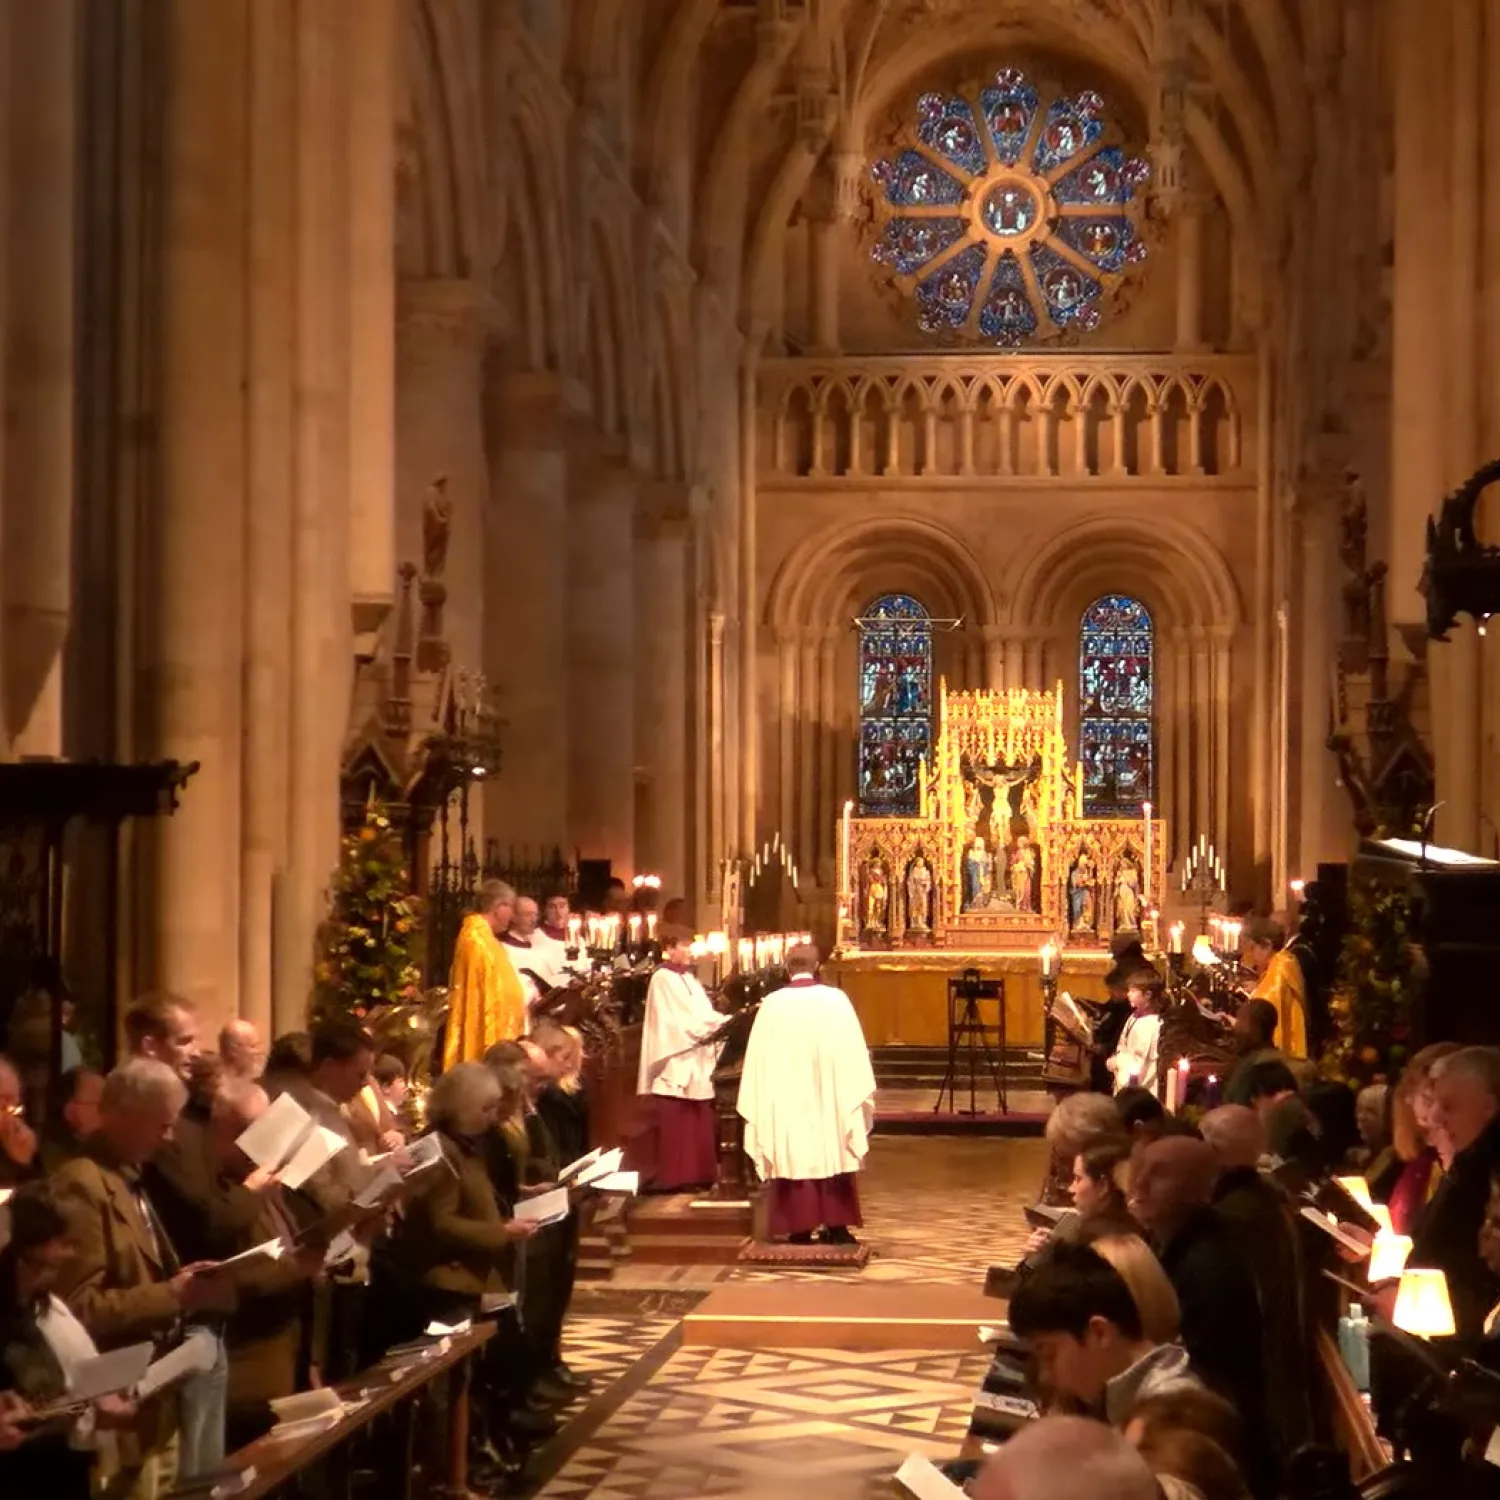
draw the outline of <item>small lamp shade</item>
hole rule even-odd
[[[1398,1329],[1426,1339],[1454,1336],[1456,1329],[1445,1274],[1439,1269],[1411,1269],[1402,1272],[1392,1320]]]
[[[1369,1206],[1369,1212],[1376,1221],[1380,1231],[1387,1234],[1394,1234],[1394,1228],[1388,1207],[1379,1203],[1374,1203]]]
[[[1414,1244],[1410,1237],[1382,1230],[1373,1240],[1368,1271],[1368,1278],[1371,1284],[1394,1280],[1402,1275]]]
[[[1373,1200],[1367,1182],[1361,1175],[1335,1176],[1334,1181],[1368,1212],[1373,1209]]]

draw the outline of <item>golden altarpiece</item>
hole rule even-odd
[[[959,960],[1017,977],[1012,1031],[1018,1040],[1041,1039],[1038,947],[1055,943],[1068,979],[1080,993],[1099,987],[1110,939],[1116,932],[1139,932],[1149,950],[1155,939],[1152,911],[1166,884],[1166,843],[1162,821],[1150,818],[1092,818],[1083,816],[1081,765],[1069,759],[1062,718],[1062,690],[1017,689],[950,692],[940,683],[936,740],[931,762],[921,765],[918,816],[860,818],[848,807],[840,833],[839,974],[856,1001],[871,1041],[939,1041],[934,997]],[[914,980],[925,973],[933,994],[919,1000]],[[880,1001],[880,975],[891,981]]]

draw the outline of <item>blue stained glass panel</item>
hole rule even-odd
[[[926,145],[937,151],[968,174],[977,175],[986,171],[987,162],[972,108],[965,98],[955,96],[945,99],[941,95],[927,94],[918,101],[918,137]]]
[[[1085,609],[1080,626],[1079,661],[1080,759],[1083,765],[1084,810],[1086,816],[1134,816],[1152,796],[1154,735],[1154,631],[1149,613],[1139,601],[1124,595],[1105,595]]]
[[[983,336],[1005,345],[1016,344],[1036,331],[1037,321],[1020,264],[1013,252],[1007,251],[1000,257],[980,311],[979,327]]]
[[[871,259],[891,267],[900,274],[910,274],[958,241],[967,230],[966,220],[958,218],[935,217],[903,218],[892,219],[871,251]]]
[[[1136,240],[1134,224],[1127,217],[1121,216],[1083,216],[1062,218],[1058,225],[1058,234],[1063,241],[1107,273],[1119,271],[1125,264],[1144,258],[1145,242]]]
[[[1132,200],[1136,187],[1150,179],[1150,165],[1138,158],[1129,158],[1119,146],[1105,146],[1061,177],[1052,189],[1058,204],[1096,206],[1122,205]]]
[[[1103,120],[1079,109],[1079,101],[1061,97],[1051,103],[1040,131],[1033,155],[1033,171],[1045,174],[1057,169],[1092,145],[1103,133]]]
[[[1025,77],[1016,70],[1002,70],[994,84],[981,91],[980,102],[997,160],[1012,167],[1018,162],[1029,135],[1038,104],[1038,92]]]
[[[894,160],[885,157],[871,168],[872,176],[882,187],[888,202],[898,207],[952,206],[962,202],[965,189],[959,181],[920,152],[907,148],[898,153]]]
[[[1033,244],[1029,250],[1031,265],[1048,314],[1061,327],[1076,321],[1091,327],[1094,319],[1085,315],[1102,290],[1101,283],[1046,244]]]
[[[915,294],[920,308],[919,325],[924,331],[961,327],[969,317],[978,283],[984,269],[987,253],[983,246],[973,245],[952,258],[917,284]]]
[[[930,753],[932,726],[932,625],[926,608],[912,597],[898,594],[882,596],[869,606],[860,621],[859,668],[860,730],[857,773],[860,810],[863,815],[912,816],[918,811],[918,765]]]

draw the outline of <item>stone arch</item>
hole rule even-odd
[[[1232,630],[1242,619],[1238,590],[1220,551],[1196,530],[1168,518],[1153,518],[1149,523],[1127,518],[1091,517],[1064,528],[1042,543],[1024,562],[1011,587],[1008,623],[1018,628],[1062,634],[1075,628],[1077,615],[1091,599],[1111,590],[1123,590],[1139,596],[1159,626]]]
[[[581,342],[583,370],[592,393],[596,420],[601,430],[612,436],[625,436],[628,430],[627,395],[629,388],[622,361],[628,312],[622,300],[625,290],[601,222],[595,218],[587,228],[584,247],[587,270],[587,294],[582,306]]]
[[[927,519],[916,516],[890,516],[830,526],[800,545],[778,571],[768,591],[764,619],[779,632],[839,630],[866,600],[887,592],[907,592],[921,599],[936,618],[963,619],[968,626],[981,629],[994,622],[997,612],[995,596],[976,559],[957,536]]]
[[[560,221],[555,164],[543,143],[545,136],[527,103],[521,100],[506,122],[499,139],[500,171],[507,195],[507,240],[496,262],[494,279],[498,284],[513,279],[520,285],[509,293],[501,286],[501,299],[511,310],[528,369],[557,371],[566,363],[564,295],[567,244]]]

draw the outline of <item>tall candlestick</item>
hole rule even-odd
[[[1149,906],[1151,896],[1152,874],[1152,804],[1148,801],[1143,804],[1145,859],[1143,877],[1143,904]]]

